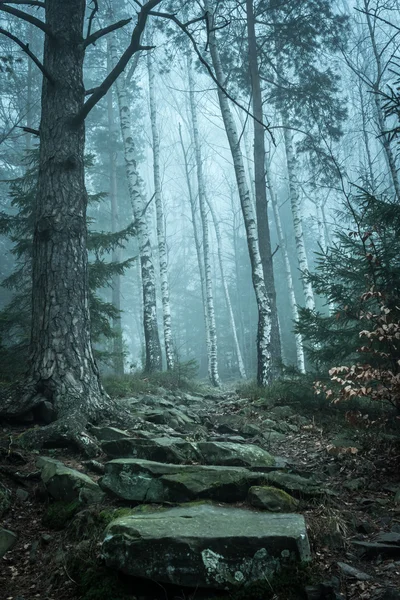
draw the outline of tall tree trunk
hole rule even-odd
[[[274,215],[279,244],[283,258],[286,282],[289,294],[289,298],[293,323],[297,322],[299,317],[294,289],[293,280],[289,257],[286,242],[284,235],[279,211],[278,200],[273,188],[269,161],[267,159],[266,164],[266,174],[267,184],[269,188]],[[301,373],[305,373],[305,361],[302,337],[300,334],[295,334],[295,340],[297,364],[297,368]]]
[[[377,71],[375,81],[373,85],[373,96],[375,105],[379,137],[383,148],[391,179],[393,188],[398,202],[400,202],[400,185],[397,167],[395,157],[392,150],[390,138],[386,131],[384,114],[382,108],[380,100],[380,89],[382,82],[383,71],[381,55],[378,49],[375,33],[371,18],[370,9],[370,4],[369,0],[364,0],[364,9],[367,22],[368,30]]]
[[[289,191],[293,221],[298,263],[300,272],[300,277],[304,293],[306,309],[314,310],[315,304],[313,290],[311,284],[305,276],[308,271],[308,263],[305,246],[301,212],[301,202],[298,190],[297,171],[296,159],[293,146],[293,141],[288,119],[286,115],[282,115],[282,119],[284,128],[284,140],[287,164]]]
[[[258,307],[257,356],[257,380],[259,385],[265,387],[271,382],[271,312],[270,301],[266,290],[258,242],[257,227],[245,174],[243,159],[240,148],[240,142],[228,99],[223,90],[218,85],[218,97],[222,116],[233,160],[235,173],[242,210],[246,231],[247,240],[252,272],[252,279]],[[225,80],[222,68],[213,21],[212,13],[210,13],[208,0],[204,0],[207,12],[209,37],[209,45],[213,67],[217,81],[222,86]]]
[[[187,152],[184,145],[181,128],[179,123],[179,131],[180,141],[184,162],[185,173],[188,191],[191,213],[195,246],[200,280],[205,328],[206,348],[209,380],[211,380],[210,363],[209,359],[211,343],[210,338],[210,330],[209,321],[206,298],[206,292],[204,263],[201,245],[197,223],[196,208],[196,204],[191,182],[189,162],[188,163]]]
[[[105,398],[91,346],[88,294],[88,278],[86,240],[87,236],[86,212],[87,198],[84,177],[84,160],[85,128],[83,122],[73,126],[71,117],[79,113],[84,103],[83,64],[84,55],[83,36],[85,0],[53,0],[46,2],[46,21],[57,41],[45,36],[43,64],[55,83],[43,77],[40,131],[40,148],[38,188],[34,214],[31,354],[29,379],[39,399],[51,401],[58,417],[70,418],[78,413],[93,418],[103,406]]]
[[[198,128],[197,111],[194,95],[194,82],[190,55],[188,52],[187,61],[187,65],[189,81],[189,99],[192,125],[192,129],[196,166],[199,205],[203,237],[203,249],[204,269],[206,300],[206,305],[208,318],[210,342],[210,350],[208,358],[210,379],[212,384],[217,387],[220,385],[218,370],[217,341],[215,315],[212,281],[212,275],[209,236],[208,222],[206,206],[206,194],[203,170],[202,158]]]
[[[280,335],[276,299],[276,295],[271,247],[265,174],[265,129],[263,125],[263,106],[258,63],[257,44],[255,30],[255,22],[253,4],[253,0],[246,0],[248,45],[248,54],[251,79],[252,101],[253,114],[255,118],[253,122],[254,130],[254,173],[258,238],[265,283],[271,307],[271,352],[272,366],[271,373],[274,378],[280,374],[282,360]]]
[[[111,206],[111,229],[113,233],[119,231],[119,216],[118,197],[117,174],[117,152],[116,148],[117,138],[117,129],[114,114],[112,87],[107,94],[107,107],[109,138],[109,176],[110,186],[109,191]],[[116,375],[124,375],[124,362],[122,338],[121,307],[121,279],[119,274],[114,274],[112,282],[112,304],[118,312],[118,316],[113,319],[113,330],[114,334],[113,345],[113,367]],[[107,62],[108,72],[110,72],[112,63],[111,56],[110,42],[108,37],[107,42]],[[120,262],[120,253],[118,248],[114,248],[112,252],[112,261],[116,263]]]
[[[161,287],[161,294],[163,314],[164,341],[167,369],[170,370],[174,368],[174,354],[171,323],[171,317],[170,298],[168,276],[168,264],[164,215],[161,187],[160,164],[160,143],[157,120],[157,109],[155,93],[155,79],[152,52],[148,52],[147,57],[147,61],[149,80],[149,97],[152,139],[153,163],[154,182],[157,228],[157,236],[159,256]],[[149,45],[151,45],[151,39],[149,39]]]
[[[207,203],[209,207],[216,235],[219,266],[226,305],[228,312],[235,348],[238,364],[239,373],[242,379],[246,379],[246,374],[243,360],[238,338],[236,325],[231,300],[227,280],[225,275],[225,271],[222,252],[222,238],[218,221],[218,219],[213,206],[207,198]]]
[[[154,263],[149,232],[144,209],[142,185],[136,162],[136,151],[132,129],[130,103],[122,74],[116,81],[116,86],[125,159],[129,193],[132,204],[138,238],[143,292],[143,319],[146,357],[145,366],[145,371],[150,372],[162,370],[162,358],[157,319],[156,292],[156,283]],[[116,50],[115,37],[111,43],[111,51],[113,63],[116,64]]]

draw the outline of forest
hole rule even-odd
[[[400,599],[400,4],[399,0],[0,0],[0,559],[0,587],[6,600],[178,600],[290,600],[396,600]]]

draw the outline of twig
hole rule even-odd
[[[24,43],[17,37],[0,27],[0,33],[7,37],[16,43],[32,60],[40,70],[44,76],[48,79],[50,83],[54,84],[54,80],[39,60],[33,53],[29,48],[29,44]]]

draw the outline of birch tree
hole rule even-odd
[[[219,103],[233,161],[236,179],[246,231],[248,247],[251,264],[253,285],[257,301],[258,313],[257,352],[257,380],[260,386],[266,387],[271,382],[271,312],[270,301],[266,290],[258,242],[257,226],[247,183],[243,159],[240,147],[240,141],[228,98],[223,88],[225,80],[217,41],[213,15],[210,11],[208,0],[204,2],[207,13],[208,24],[207,29],[209,35],[208,40],[212,63],[216,80],[219,84],[217,90]]]
[[[212,280],[212,267],[211,263],[208,221],[206,203],[206,194],[203,170],[203,162],[200,143],[197,113],[197,109],[194,94],[194,84],[191,60],[189,52],[187,58],[187,64],[189,84],[189,99],[192,127],[193,142],[196,166],[199,208],[202,226],[203,244],[204,274],[206,307],[209,333],[209,353],[208,358],[210,379],[212,384],[217,387],[220,385],[218,369],[217,339]]]
[[[161,295],[163,315],[164,341],[167,369],[171,370],[174,366],[174,354],[171,321],[171,312],[168,273],[168,263],[164,214],[161,185],[160,162],[160,142],[157,119],[157,108],[155,90],[154,58],[152,53],[148,51],[147,58],[147,64],[149,80],[149,96],[152,142],[154,184],[154,188],[156,211],[158,248],[161,285]],[[150,47],[152,44],[152,36],[150,34],[148,37]]]
[[[130,102],[123,76],[117,78],[116,87],[119,111],[120,123],[129,193],[131,201],[138,239],[143,293],[143,321],[146,359],[145,364],[145,372],[158,371],[162,369],[162,358],[157,319],[156,284],[154,261],[147,221],[145,215],[145,205],[143,197],[143,185],[138,170],[136,158],[137,154],[132,129]],[[117,56],[116,47],[116,41],[114,36],[111,43],[111,53],[114,64]]]

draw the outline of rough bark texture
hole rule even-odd
[[[157,110],[155,92],[155,79],[152,52],[147,53],[147,61],[149,80],[149,97],[152,139],[153,163],[154,182],[157,228],[157,233],[161,286],[161,294],[163,315],[164,340],[167,369],[171,370],[174,366],[174,354],[172,334],[170,299],[168,276],[168,263],[163,204],[161,190],[160,161],[160,143],[157,120]],[[148,45],[153,45],[150,37]]]
[[[83,33],[85,0],[53,0],[46,2],[46,20],[55,37],[54,41],[45,37],[43,64],[53,79],[54,84],[43,78],[40,132],[40,160],[33,243],[33,271],[31,355],[29,380],[40,397],[51,402],[58,417],[80,412],[89,417],[95,416],[102,407],[105,399],[91,347],[88,299],[88,284],[86,238],[87,234],[86,219],[87,194],[84,179],[84,153],[85,133],[84,122],[74,127],[71,120],[82,108],[84,101],[83,70]]]
[[[188,55],[187,62],[189,81],[189,96],[190,110],[192,122],[192,131],[195,155],[200,215],[202,224],[203,240],[203,249],[204,269],[206,300],[206,306],[208,318],[210,342],[208,358],[210,382],[217,387],[220,385],[218,370],[217,341],[215,315],[213,294],[209,234],[207,213],[206,206],[206,195],[199,135],[197,113],[197,109],[194,96],[194,82],[190,55]]]
[[[298,190],[296,157],[294,152],[292,136],[290,129],[289,122],[285,114],[283,115],[284,135],[284,139],[287,163],[289,186],[289,191],[294,228],[297,255],[301,281],[304,293],[306,309],[314,310],[315,304],[313,291],[311,283],[306,280],[305,273],[308,272],[308,263],[305,246],[302,222],[301,213],[301,202]]]
[[[257,356],[257,380],[260,386],[267,386],[271,380],[271,310],[269,298],[266,291],[262,266],[258,243],[257,227],[247,182],[239,138],[228,99],[223,90],[218,86],[218,97],[225,128],[232,156],[238,189],[246,231],[247,240],[252,272],[252,279],[258,307]],[[222,68],[212,17],[209,11],[208,1],[206,0],[205,7],[208,12],[209,26],[209,46],[215,75],[221,86],[225,80]]]
[[[283,257],[286,282],[289,294],[289,299],[291,308],[293,324],[298,321],[298,312],[290,263],[286,242],[283,231],[277,198],[273,188],[269,162],[266,160],[266,177],[271,199],[275,220],[276,230],[277,230],[279,246]],[[302,337],[300,334],[296,334],[295,337],[297,367],[301,373],[305,373],[305,361]]]
[[[116,86],[120,117],[120,121],[129,191],[138,234],[143,292],[143,317],[146,359],[145,370],[149,372],[162,370],[162,358],[157,319],[156,294],[156,282],[153,256],[147,222],[144,212],[144,205],[142,191],[142,183],[138,172],[136,160],[136,152],[132,130],[130,103],[122,75],[117,79]],[[111,52],[114,65],[116,62],[116,44],[114,39],[111,44]]]
[[[239,372],[242,379],[246,379],[246,373],[238,338],[236,325],[231,300],[227,280],[225,274],[224,263],[222,253],[222,238],[217,216],[211,203],[207,198],[207,202],[209,207],[213,222],[217,240],[217,247],[219,264],[223,289],[230,322],[232,334],[233,336],[238,365]]]
[[[257,44],[255,30],[255,20],[253,6],[253,0],[246,0],[248,47],[249,67],[251,78],[252,102],[253,114],[255,118],[253,123],[254,129],[254,179],[258,236],[261,260],[263,267],[264,279],[271,307],[271,351],[272,367],[271,371],[272,377],[276,377],[280,374],[282,360],[280,335],[276,299],[276,294],[273,267],[273,261],[271,247],[265,174],[265,129],[263,125],[263,106],[257,52]]]
[[[110,141],[109,144],[110,186],[109,190],[111,207],[111,227],[113,233],[119,231],[119,215],[118,196],[117,173],[117,154],[116,150],[117,134],[117,130],[114,113],[113,98],[112,88],[107,95],[108,124]],[[113,320],[113,328],[115,336],[113,343],[113,349],[114,357],[113,362],[114,372],[118,375],[124,375],[124,361],[123,354],[121,314]],[[112,304],[119,313],[121,309],[121,278],[119,274],[115,274],[112,283]],[[108,71],[110,71],[112,66],[110,42],[108,37],[107,42],[107,61]],[[120,253],[117,246],[112,252],[112,261],[117,263],[120,262]]]

